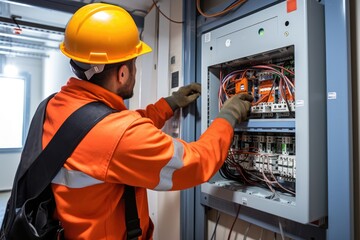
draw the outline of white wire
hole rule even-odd
[[[259,240],[262,240],[263,232],[264,228],[261,228],[261,230]]]
[[[247,238],[248,233],[250,228],[252,224],[250,223],[249,223],[246,230],[245,231],[243,239],[244,240],[248,239]]]
[[[278,224],[279,222],[279,227],[282,240],[285,240],[284,235],[283,229],[282,226],[280,219],[279,218]]]

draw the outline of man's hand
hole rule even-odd
[[[165,99],[172,109],[174,111],[179,108],[182,108],[187,106],[191,103],[193,102],[200,96],[201,92],[201,85],[198,83],[192,83],[190,84],[179,88],[179,90],[172,93],[172,95],[166,98]]]
[[[249,111],[251,106],[251,102],[253,101],[253,96],[252,96],[248,94],[237,94],[226,100],[217,117],[218,118],[223,118],[229,122],[233,127],[238,123],[242,121],[246,120]]]

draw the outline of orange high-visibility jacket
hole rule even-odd
[[[136,187],[136,197],[138,213],[143,234],[140,239],[152,239],[153,226],[149,215],[146,188],[161,191],[186,189],[202,183],[210,179],[218,170],[224,162],[233,137],[233,130],[230,124],[224,119],[215,119],[211,125],[196,142],[188,143],[180,139],[175,139],[161,131],[165,121],[174,114],[165,100],[161,99],[153,105],[149,105],[145,110],[130,111],[125,106],[122,98],[103,88],[89,82],[71,78],[48,104],[45,118],[43,138],[43,146],[46,146],[55,133],[68,116],[83,105],[93,101],[100,101],[119,111],[108,116],[98,123],[82,140],[53,181],[52,186],[57,206],[57,215],[63,225],[66,239],[106,240],[125,239],[125,219],[123,193],[125,184]]]

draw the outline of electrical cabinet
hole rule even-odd
[[[323,5],[314,0],[305,1],[295,1],[296,5],[291,5],[291,1],[283,1],[217,28],[203,34],[201,40],[201,70],[202,96],[201,129],[205,131],[217,115],[226,99],[237,93],[248,93],[254,96],[248,121],[242,122],[236,126],[232,145],[225,163],[219,172],[208,182],[201,186],[201,193],[226,201],[238,203],[258,210],[301,223],[310,223],[327,215],[326,152],[326,95],[324,21]]]

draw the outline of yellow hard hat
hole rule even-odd
[[[122,8],[114,5],[101,3],[92,3],[85,6],[76,11],[67,24],[65,32],[64,40],[60,45],[60,49],[64,55],[74,60],[85,63],[94,64],[108,64],[122,62],[152,51],[150,47],[139,39],[139,33],[136,25],[130,14]]]

